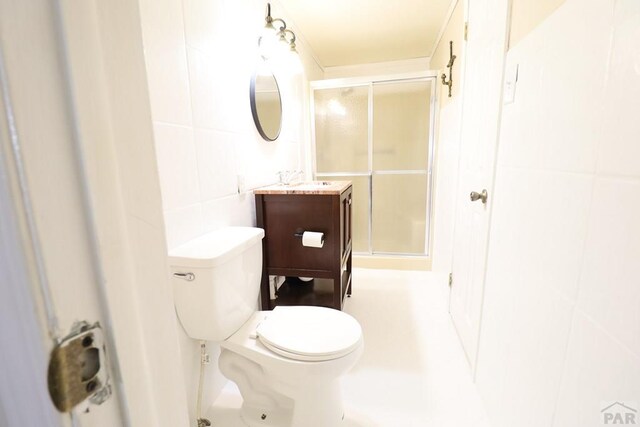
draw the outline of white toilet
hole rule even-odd
[[[302,306],[278,307],[272,311],[256,311],[262,270],[262,229],[247,227],[227,227],[197,238],[171,251],[170,260],[176,310],[186,332],[191,338],[219,342],[222,348],[219,364],[224,375],[238,385],[243,398],[241,416],[248,426],[330,427],[341,425],[344,417],[339,379],[355,365],[363,350],[362,330],[357,321],[348,314],[330,308]]]

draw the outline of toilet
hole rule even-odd
[[[243,397],[241,416],[247,426],[330,427],[343,425],[344,413],[339,379],[355,365],[363,352],[363,340],[361,327],[355,319],[346,313],[329,308],[305,306],[280,306],[271,311],[256,311],[262,272],[262,242],[264,230],[251,227],[225,227],[192,240],[170,252],[170,265],[177,314],[187,334],[194,339],[218,342],[222,348],[218,365],[225,376],[236,383]]]

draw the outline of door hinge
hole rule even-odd
[[[449,273],[449,278],[448,283],[449,287],[452,287],[453,279],[453,273]]]
[[[69,412],[78,407],[81,411],[88,412],[90,404],[99,405],[106,401],[112,395],[108,372],[108,362],[106,356],[104,335],[99,323],[90,324],[85,321],[74,323],[70,333],[59,342],[51,351],[48,369],[48,387],[50,396],[56,408],[61,412]]]
[[[465,22],[464,27],[464,40],[467,41],[468,39],[468,22]]]

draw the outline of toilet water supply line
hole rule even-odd
[[[205,365],[210,364],[210,357],[206,350],[206,342],[202,340],[200,342],[200,371],[198,388],[197,399],[196,413],[197,421],[197,427],[206,427],[211,426],[211,422],[207,418],[202,418],[201,413],[202,394],[203,390],[204,375]]]

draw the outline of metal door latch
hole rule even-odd
[[[50,395],[55,407],[61,412],[69,412],[82,404],[81,410],[88,412],[90,404],[99,405],[108,400],[112,393],[108,373],[108,362],[106,356],[104,334],[98,321],[91,325],[85,321],[74,323],[71,333],[64,338],[55,346],[51,352],[48,370],[48,387]]]

